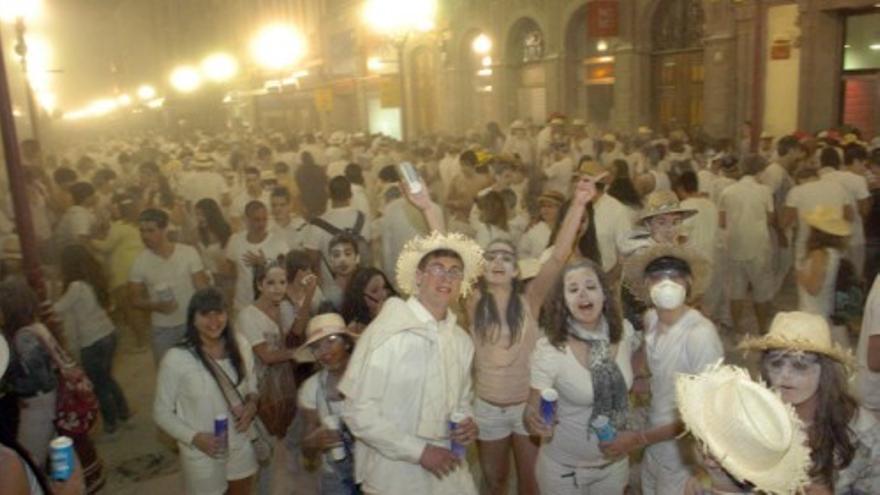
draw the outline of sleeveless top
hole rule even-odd
[[[831,248],[824,248],[828,256],[824,279],[819,292],[815,295],[810,294],[798,283],[798,309],[802,311],[818,314],[826,318],[829,318],[834,308],[834,291],[838,269],[840,264],[841,254],[838,250]]]
[[[521,331],[517,342],[510,343],[510,331],[505,331],[497,325],[489,330],[487,338],[483,339],[476,335],[472,335],[475,351],[474,361],[475,373],[474,385],[477,397],[492,403],[502,405],[526,402],[528,397],[530,384],[530,357],[538,339],[541,335],[536,318],[532,315],[525,298],[521,296],[524,313]]]

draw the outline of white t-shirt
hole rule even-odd
[[[795,244],[797,259],[803,258],[809,231],[809,227],[803,219],[805,215],[820,205],[843,208],[850,203],[849,195],[843,187],[835,180],[823,178],[801,184],[791,189],[786,197],[785,206],[797,209],[798,213],[798,223],[796,240]]]
[[[869,338],[880,335],[880,275],[874,281],[866,301],[859,340],[856,353],[858,363],[857,384],[857,390],[864,406],[875,411],[880,411],[880,372],[869,371],[867,362]]]
[[[725,215],[729,257],[734,260],[768,260],[772,250],[769,227],[767,223],[768,215],[774,212],[772,193],[768,187],[758,183],[753,176],[744,176],[739,181],[725,189],[720,196],[719,208]]]
[[[263,203],[266,207],[268,209],[270,205],[270,194],[267,190],[262,192],[259,198],[254,198],[245,190],[241,190],[232,200],[229,212],[230,217],[235,218],[244,218],[246,206],[252,201],[257,200]]]
[[[845,189],[849,196],[854,213],[852,235],[849,240],[849,245],[863,245],[865,242],[863,221],[858,206],[858,202],[871,197],[866,178],[860,175],[847,171],[821,169],[819,173],[822,177],[836,181]]]
[[[253,268],[245,262],[244,255],[250,252],[257,253],[261,251],[266,260],[274,259],[288,252],[289,248],[283,239],[269,232],[260,243],[252,243],[247,240],[247,231],[242,231],[231,235],[226,247],[226,258],[234,263],[236,267],[235,307],[240,310],[254,301],[253,280]]]
[[[570,157],[566,156],[560,160],[556,161],[543,171],[547,177],[543,190],[553,190],[561,192],[567,196],[571,186],[571,181],[574,168],[574,163]]]
[[[53,306],[54,311],[63,316],[65,334],[71,349],[81,349],[89,346],[109,335],[115,330],[115,326],[101,306],[91,285],[83,281],[74,281],[68,287],[66,291]]]
[[[268,344],[270,350],[278,350],[284,347],[282,329],[267,315],[254,305],[249,305],[241,310],[238,314],[236,324],[236,329],[239,334],[244,337],[252,348],[264,343]],[[262,380],[267,366],[255,353],[254,366],[258,385]]]
[[[589,420],[592,414],[594,395],[591,372],[579,362],[568,346],[561,350],[553,346],[546,337],[540,337],[531,358],[531,387],[539,391],[549,388],[555,389],[559,395],[557,406],[557,423],[552,439],[541,447],[548,456],[558,463],[568,466],[584,467],[605,465],[608,461],[599,450],[597,437],[589,431]],[[626,382],[628,388],[632,385],[633,377],[631,362],[631,356],[634,350],[634,331],[630,323],[624,319],[623,334],[617,348],[615,360]]]
[[[322,422],[322,427],[324,418],[332,415],[341,417],[343,401],[330,401],[325,398],[326,393],[324,389],[327,379],[327,370],[321,370],[311,376],[303,383],[298,392],[298,405],[302,408],[316,411],[318,417]],[[327,453],[322,467],[325,472],[333,472],[332,465]]]
[[[320,218],[332,225],[342,229],[353,229],[356,224],[359,210],[349,206],[347,207],[333,208],[324,213]],[[324,257],[329,257],[329,243],[334,236],[325,230],[315,225],[310,225],[305,243],[305,248],[313,250],[320,251]],[[365,239],[370,239],[370,226],[365,217],[360,233]]]
[[[64,213],[59,220],[56,226],[56,241],[60,247],[73,243],[78,242],[80,237],[89,235],[96,223],[96,218],[93,212],[83,206],[77,205],[71,205]]]
[[[688,244],[698,252],[706,259],[714,263],[718,230],[718,209],[711,200],[701,197],[693,197],[683,200],[680,204],[682,208],[688,208],[697,210],[697,214],[685,219],[683,224],[688,236]]]
[[[222,196],[229,193],[229,188],[224,178],[219,173],[208,171],[196,170],[185,175],[181,180],[179,187],[180,195],[185,199],[193,204],[204,198],[210,198],[217,202],[218,206],[222,206]]]
[[[632,228],[632,215],[631,210],[618,200],[607,194],[603,194],[594,204],[594,217],[596,224],[596,231],[598,247],[602,258],[602,268],[607,273],[617,264],[619,252],[626,241]]]
[[[309,228],[309,224],[302,217],[292,217],[289,223],[283,227],[274,221],[270,221],[269,229],[270,233],[284,240],[287,245],[291,250],[295,249],[299,250],[304,248],[306,238]]]
[[[158,301],[157,286],[168,285],[178,306],[173,313],[167,314],[156,312],[151,313],[152,325],[158,327],[172,327],[185,324],[187,307],[195,289],[192,278],[193,275],[204,271],[203,263],[197,251],[191,246],[175,243],[172,255],[168,258],[161,257],[149,249],[144,249],[134,262],[129,274],[129,282],[145,284],[151,301]]]
[[[552,233],[550,228],[544,221],[540,221],[525,232],[520,239],[518,246],[518,257],[521,259],[538,258],[548,246],[549,239]]]

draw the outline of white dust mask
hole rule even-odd
[[[650,293],[651,299],[654,305],[659,309],[670,310],[678,308],[684,303],[686,296],[686,288],[683,286],[671,280],[666,279],[652,286]]]

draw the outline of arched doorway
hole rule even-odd
[[[492,96],[497,90],[494,83],[495,79],[494,69],[495,63],[493,58],[492,39],[487,33],[475,30],[463,37],[459,56],[461,72],[460,76],[461,91],[463,108],[465,113],[465,123],[467,127],[479,129],[487,123],[495,118],[492,105]],[[483,39],[485,43],[474,43],[479,39]]]
[[[543,33],[536,21],[530,18],[521,18],[514,24],[509,33],[506,52],[506,63],[510,68],[510,75],[511,101],[516,103],[512,113],[515,118],[530,119],[536,123],[542,123],[546,115],[546,74],[543,62],[545,42]]]
[[[433,133],[435,129],[436,117],[436,86],[435,59],[429,49],[425,47],[419,47],[411,54],[413,79],[412,84],[413,96],[411,128],[417,136]]]
[[[567,113],[577,117],[585,117],[590,123],[608,124],[613,110],[614,97],[614,56],[608,53],[608,43],[588,32],[588,6],[585,2],[569,19],[565,37],[566,49],[565,77]]]
[[[655,11],[652,34],[652,64],[653,108],[654,124],[660,128],[682,128],[689,129],[703,125],[703,99],[704,63],[703,36],[704,12],[700,0],[659,0]]]

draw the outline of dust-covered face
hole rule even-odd
[[[339,275],[344,276],[352,274],[357,267],[359,261],[359,257],[354,246],[347,242],[342,242],[333,246],[329,251],[329,261],[330,267],[334,275]]]
[[[819,356],[814,353],[783,350],[772,350],[765,353],[762,359],[764,373],[773,389],[779,392],[786,403],[797,406],[811,399],[817,394],[821,372],[821,365]]]
[[[681,230],[682,216],[677,213],[667,213],[651,217],[647,222],[652,234],[652,238],[658,242],[663,243],[674,243],[676,242]]]
[[[568,271],[564,276],[563,283],[564,297],[567,309],[575,321],[590,327],[596,324],[602,316],[605,300],[605,294],[600,279],[593,269],[589,267],[581,267]]]
[[[483,254],[486,261],[485,276],[487,282],[492,285],[505,285],[510,284],[513,279],[517,274],[517,257],[515,252],[507,243],[497,242],[489,245],[487,251]]]

